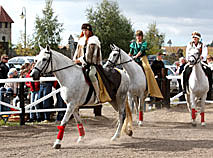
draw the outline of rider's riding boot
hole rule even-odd
[[[100,103],[99,92],[99,88],[98,81],[94,81],[96,82],[92,82],[96,95],[96,99],[95,104],[96,104]]]

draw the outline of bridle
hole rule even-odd
[[[68,65],[70,66],[65,66],[65,67],[54,70],[53,71],[53,67],[52,52],[50,51],[46,51],[45,53],[49,54],[50,56],[47,61],[44,65],[41,70],[39,68],[35,67],[33,68],[36,69],[38,72],[39,70],[39,73],[44,75],[45,74],[49,74],[59,71],[72,67],[76,65],[77,64]],[[51,71],[50,72],[46,72],[47,68],[48,70],[49,65],[51,65]]]
[[[194,65],[193,66],[200,62],[201,61],[200,57],[201,55],[200,52],[197,58],[196,57],[194,54],[190,56],[190,57],[194,58],[195,62],[192,64],[191,62],[190,65]]]
[[[127,61],[121,62],[123,63],[116,64],[120,58],[121,61],[121,49],[120,48],[116,48],[116,49],[111,50],[113,51],[117,51],[118,53],[114,62],[110,61],[112,60],[106,60],[110,63],[109,67],[114,67],[122,65],[133,61],[133,59],[131,59]]]

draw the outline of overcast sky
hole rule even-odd
[[[140,29],[146,32],[148,28],[147,27],[149,24],[156,23],[160,33],[165,33],[165,46],[168,46],[167,41],[171,38],[173,46],[183,46],[187,44],[191,39],[191,34],[193,31],[197,31],[201,33],[203,42],[207,44],[211,43],[213,39],[213,0],[117,0],[121,13],[131,21],[135,30]],[[80,29],[82,23],[87,22],[85,10],[88,8],[95,7],[103,1],[101,0],[53,0],[53,5],[52,7],[55,13],[58,17],[59,22],[63,23],[64,30],[62,34],[63,39],[62,44],[67,44],[70,34],[74,35],[80,34],[81,30]],[[31,35],[33,32],[36,14],[37,15],[42,18],[42,10],[45,6],[45,0],[0,0],[0,3],[12,19],[13,19],[14,23],[12,26],[12,42],[16,44],[20,35],[20,31],[24,32],[24,20],[19,17],[22,11],[22,7],[26,7],[27,23],[27,34]]]

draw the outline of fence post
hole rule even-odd
[[[101,109],[102,111],[102,105],[99,105],[94,107],[94,112],[95,116],[101,116],[102,114]]]
[[[26,83],[22,82],[20,83],[19,92],[20,106],[20,107],[22,111],[20,114],[20,125],[25,125],[25,112],[24,97],[24,84]]]
[[[168,73],[168,69],[166,68],[164,69],[162,70],[164,70],[164,74],[165,74],[163,78],[162,79],[162,94],[164,98],[163,103],[163,107],[170,108],[170,83],[171,79],[167,79],[167,77],[166,77]]]

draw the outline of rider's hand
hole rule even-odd
[[[136,59],[138,57],[134,56],[133,55],[133,59]]]
[[[80,63],[81,63],[80,60],[77,59],[73,61],[77,64]]]

